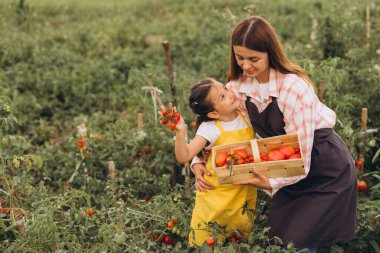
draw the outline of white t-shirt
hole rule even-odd
[[[196,133],[196,135],[202,136],[204,138],[209,141],[210,144],[206,147],[204,148],[207,150],[211,149],[214,145],[216,141],[219,137],[221,133],[218,127],[216,126],[215,121],[211,121],[207,122],[202,122],[198,129]],[[227,121],[219,121],[224,131],[227,131],[238,130],[247,128],[247,125],[243,119],[244,116],[239,114],[234,120],[226,122]],[[191,168],[193,164],[202,162],[200,158],[196,156],[192,159],[191,166]],[[247,123],[251,127],[250,119],[246,119]]]
[[[202,122],[198,129],[196,133],[196,135],[202,136],[204,138],[209,141],[210,145],[205,148],[209,149],[213,147],[216,141],[220,135],[221,133],[219,129],[215,123],[215,121],[210,121],[208,122]],[[227,121],[220,121],[220,123],[224,131],[228,131],[244,129],[248,127],[247,125],[242,118],[243,116],[238,115],[234,120],[226,122]],[[248,123],[250,127],[250,120],[246,120]]]

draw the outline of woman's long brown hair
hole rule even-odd
[[[253,16],[241,21],[234,29],[231,36],[231,45],[230,66],[227,78],[227,81],[240,79],[239,78],[244,73],[237,63],[234,52],[233,46],[243,46],[252,50],[268,53],[270,67],[277,70],[282,73],[289,74],[295,74],[302,78],[310,84],[312,84],[312,82],[301,67],[290,62],[285,54],[274,30],[268,21],[259,16]]]

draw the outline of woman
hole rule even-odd
[[[316,248],[333,243],[346,241],[354,238],[356,225],[356,203],[357,193],[355,165],[347,147],[333,129],[336,117],[335,113],[319,101],[312,87],[310,80],[301,68],[289,62],[271,25],[263,17],[253,16],[240,22],[233,31],[231,38],[231,54],[227,85],[241,101],[240,110],[248,116],[256,133],[262,138],[286,134],[298,133],[303,150],[303,155],[306,175],[284,178],[269,178],[255,171],[257,177],[244,181],[239,184],[251,184],[266,190],[273,197],[268,217],[268,223],[271,228],[269,234],[280,237],[284,243],[293,242],[297,248],[308,248],[315,252]],[[208,172],[203,166],[197,165],[192,167],[197,179],[196,186],[199,191],[213,188],[201,175]]]

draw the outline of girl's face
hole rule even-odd
[[[247,77],[255,78],[261,83],[265,83],[269,81],[269,60],[268,53],[252,50],[246,47],[242,46],[233,46],[235,57],[238,64],[243,71]]]
[[[214,107],[215,112],[221,116],[225,115],[229,115],[233,113],[237,109],[240,104],[240,102],[236,97],[232,91],[226,89],[226,87],[222,84],[218,82],[213,82],[212,86],[208,95],[208,96],[212,103]]]

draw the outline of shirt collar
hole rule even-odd
[[[258,96],[258,95],[254,87],[255,85],[253,84],[259,84],[256,78],[246,78],[242,80],[241,79],[241,84],[239,87],[239,93],[243,93],[254,98]],[[278,98],[279,94],[279,72],[274,69],[271,68],[270,71],[268,86],[269,92],[269,96]]]

